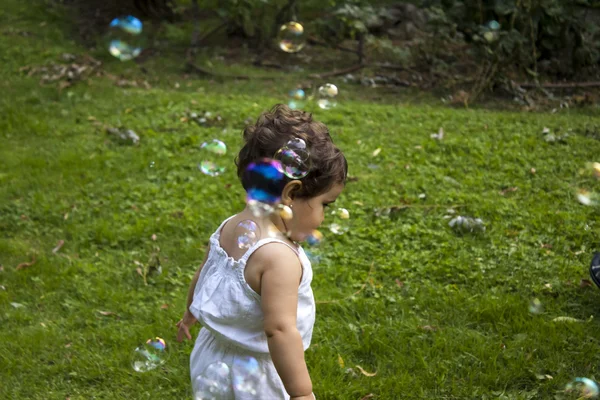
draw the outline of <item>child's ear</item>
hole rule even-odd
[[[290,205],[297,194],[302,188],[302,182],[299,180],[293,180],[288,182],[284,188],[282,192],[281,203],[285,205]]]

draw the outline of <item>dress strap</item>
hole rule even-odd
[[[275,238],[266,238],[260,240],[249,249],[240,259],[241,262],[245,264],[250,256],[258,249],[263,246],[270,243],[280,243],[292,249],[297,256],[300,256],[299,250],[291,245],[282,240]]]
[[[212,236],[218,240],[220,237],[221,232],[225,224],[230,220],[236,216],[237,215],[233,215],[229,217],[222,222]]]

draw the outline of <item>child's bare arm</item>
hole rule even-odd
[[[264,267],[261,282],[261,304],[264,315],[264,328],[268,341],[269,350],[276,369],[289,395],[293,398],[301,398],[305,396],[312,396],[312,384],[304,357],[304,352],[302,340],[296,324],[297,319],[298,289],[302,274],[302,267],[295,253],[290,249],[281,245],[272,245],[269,257],[262,260]]]

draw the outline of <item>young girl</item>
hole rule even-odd
[[[182,319],[177,324],[179,342],[185,337],[191,340],[190,327],[198,321],[203,326],[198,335],[190,360],[192,382],[211,364],[219,361],[231,366],[237,360],[250,356],[257,360],[266,377],[254,395],[240,392],[233,388],[235,398],[313,400],[312,384],[304,358],[304,352],[310,344],[315,318],[315,303],[311,288],[312,272],[311,264],[298,242],[303,241],[323,222],[326,207],[335,201],[344,188],[347,174],[347,163],[343,154],[333,143],[326,126],[312,119],[312,114],[292,110],[284,105],[277,105],[270,111],[262,114],[255,125],[246,127],[243,135],[245,143],[236,160],[237,172],[244,188],[248,190],[249,182],[244,182],[244,172],[249,163],[262,158],[270,158],[291,139],[300,138],[304,140],[310,155],[310,172],[301,179],[287,179],[281,195],[281,203],[290,207],[293,212],[292,220],[283,220],[276,212],[265,218],[255,218],[248,207],[241,212],[226,219],[211,237],[205,259],[193,278],[187,298],[187,308]],[[239,248],[235,231],[238,224],[245,220],[253,220],[260,229],[259,240],[247,250]]]

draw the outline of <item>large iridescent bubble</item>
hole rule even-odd
[[[108,38],[109,42],[109,50],[110,54],[122,61],[128,61],[138,56],[142,50],[142,30],[143,24],[138,18],[130,15],[116,18],[112,20],[109,26]]]
[[[304,31],[304,27],[299,23],[294,21],[289,22],[284,24],[280,27],[277,37],[278,43],[281,50],[288,53],[295,53],[301,50],[305,46],[306,38]]]
[[[336,99],[339,92],[337,86],[330,83],[326,83],[318,88],[318,97],[317,104],[321,109],[328,110],[332,108],[337,106],[337,101]]]
[[[246,250],[252,247],[259,240],[261,233],[260,227],[252,220],[244,220],[239,223],[234,231],[234,235],[236,238],[238,248]]]
[[[265,377],[265,373],[256,359],[252,357],[236,357],[233,362],[232,368],[233,386],[237,392],[256,396],[258,391]]]
[[[304,177],[309,173],[311,165],[310,160],[310,155],[304,140],[300,138],[294,138],[286,143],[283,147],[278,150],[274,156],[274,159],[280,162],[282,168],[281,172],[291,179],[300,179]]]
[[[205,174],[211,176],[217,176],[222,174],[225,170],[225,164],[226,158],[224,157],[228,151],[225,143],[217,139],[213,139],[212,141],[204,142],[201,146],[201,161],[198,167]]]
[[[133,369],[138,372],[146,372],[152,370],[165,363],[168,356],[167,347],[165,340],[159,337],[155,337],[147,340],[144,344],[139,346],[134,350],[131,361]]]
[[[194,395],[194,400],[220,400],[233,398],[232,384],[229,366],[222,362],[216,362],[209,365],[203,373],[194,379],[193,385]]]
[[[242,180],[247,193],[246,200],[249,207],[255,217],[264,217],[274,212],[281,199],[281,195],[286,182],[282,171],[283,168],[280,162],[272,159],[265,158],[251,163],[246,167]]]

